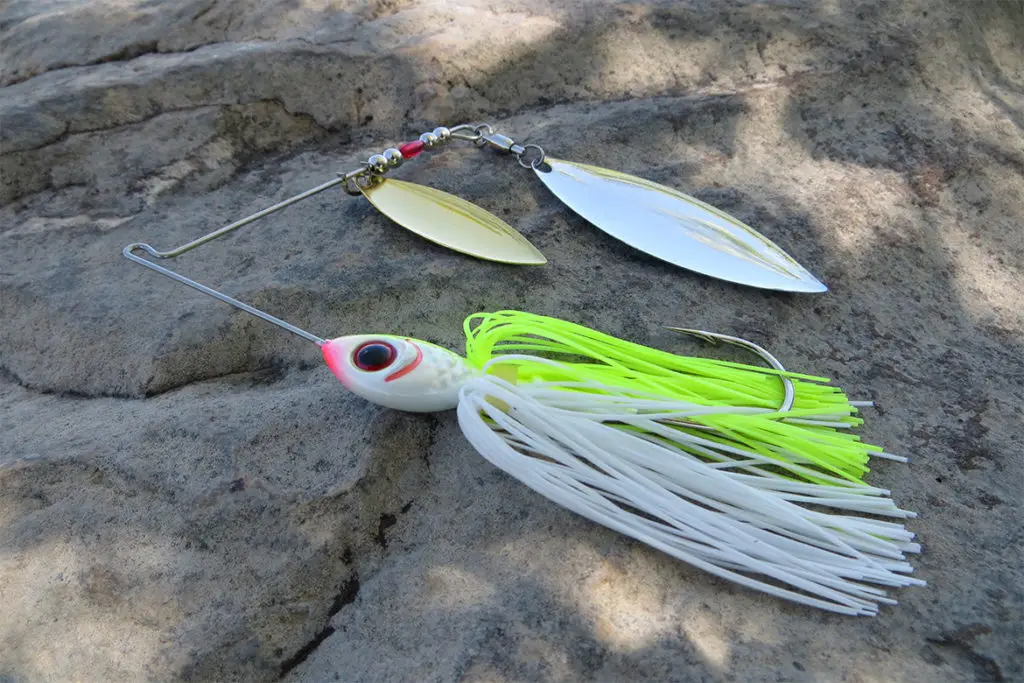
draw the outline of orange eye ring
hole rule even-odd
[[[377,372],[387,368],[397,359],[397,352],[394,346],[384,341],[376,340],[363,343],[352,353],[352,362],[355,367],[365,372]]]

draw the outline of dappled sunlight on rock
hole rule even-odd
[[[639,572],[630,572],[618,563],[597,560],[593,573],[587,577],[581,592],[579,610],[591,618],[595,636],[609,647],[624,651],[636,651],[648,646],[673,628],[673,624],[664,618],[665,596],[644,580]]]
[[[1020,565],[1007,550],[1020,521],[1023,305],[1024,85],[1020,5],[997,0],[765,2],[400,0],[13,0],[0,11],[5,86],[0,93],[0,501],[0,680],[90,680],[403,681],[849,680],[866,682],[1019,679]],[[915,573],[931,585],[904,592],[874,620],[824,616],[730,584],[560,509],[490,465],[467,445],[452,414],[412,415],[385,411],[347,394],[321,362],[319,349],[124,262],[119,250],[136,239],[168,248],[323,182],[376,152],[439,125],[479,119],[553,156],[630,173],[679,189],[736,216],[776,242],[831,288],[814,298],[757,291],[688,273],[637,252],[578,219],[511,158],[463,144],[416,158],[395,175],[469,198],[520,230],[549,257],[544,268],[520,269],[470,260],[395,226],[361,199],[328,192],[180,260],[180,270],[321,335],[381,331],[463,347],[462,318],[476,311],[512,307],[557,316],[670,350],[731,358],[730,351],[679,338],[662,325],[694,327],[752,338],[793,369],[832,377],[854,397],[878,402],[864,412],[863,438],[912,459],[908,466],[874,462],[868,479],[921,515],[909,524],[925,544]]]
[[[0,599],[3,603],[5,628],[0,633],[0,651],[5,652],[3,667],[14,667],[29,680],[60,680],[68,673],[68,661],[75,661],[78,671],[90,671],[109,681],[144,677],[150,666],[184,665],[187,660],[179,654],[167,654],[167,636],[184,617],[175,586],[162,579],[175,563],[176,550],[160,537],[145,538],[134,535],[90,541],[74,538],[48,539],[35,546],[31,553],[17,552],[0,541]]]
[[[683,623],[682,629],[690,639],[694,646],[714,668],[721,672],[729,671],[731,647],[728,636],[724,631],[720,622],[710,615],[702,613],[688,614],[680,617]]]
[[[425,599],[445,609],[464,609],[484,603],[493,597],[495,589],[493,584],[470,572],[455,566],[443,565],[430,568],[425,579]]]
[[[1011,254],[995,252],[963,231],[951,227],[940,233],[944,250],[954,267],[954,282],[963,304],[964,311],[978,322],[992,322],[996,319],[1017,333],[1024,332],[1024,300],[1020,297],[1024,287],[1024,263],[1014,263]]]

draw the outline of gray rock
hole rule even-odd
[[[1015,680],[1024,674],[1020,416],[1024,398],[1024,243],[1020,239],[1024,185],[1024,6],[1005,2],[582,3],[396,2],[50,2],[8,2],[0,22],[4,66],[0,102],[0,602],[0,680],[482,681],[487,680]],[[544,268],[515,268],[475,261],[426,242],[377,214],[365,200],[328,192],[173,262],[176,268],[324,336],[378,330],[462,346],[461,319],[478,310],[519,308],[578,321],[638,341],[687,352],[718,353],[672,336],[661,325],[681,324],[751,337],[775,351],[789,367],[835,378],[852,395],[877,401],[862,431],[865,439],[912,458],[910,465],[880,462],[869,477],[921,516],[910,524],[926,546],[914,565],[930,587],[905,591],[873,621],[811,612],[722,582],[554,506],[490,466],[464,442],[452,415],[407,415],[377,408],[343,392],[309,344],[123,261],[120,247],[140,239],[166,249],[333,177],[376,152],[428,128],[482,118],[559,156],[633,173],[686,190],[754,224],[831,286],[817,298],[771,294],[692,275],[635,252],[573,216],[511,160],[463,144],[409,163],[395,175],[454,192],[512,222],[550,258]]]

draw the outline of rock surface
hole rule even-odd
[[[1016,0],[912,2],[676,2],[233,0],[14,0],[0,13],[0,254],[0,681],[326,681],[700,680],[1009,681],[1024,677],[1023,457],[1024,355],[1024,4]],[[452,415],[420,416],[384,411],[346,394],[321,366],[316,348],[122,260],[120,247],[141,239],[165,249],[328,179],[374,152],[438,124],[484,119],[558,154],[680,187],[758,226],[832,287],[818,297],[774,295],[688,274],[634,252],[575,218],[512,162],[465,145],[405,166],[397,175],[457,193],[509,220],[549,257],[543,269],[519,269],[475,261],[432,245],[387,221],[361,200],[329,192],[181,259],[175,267],[323,335],[385,330],[460,347],[462,318],[480,309],[519,308],[576,320],[644,343],[695,351],[660,325],[682,324],[747,336],[773,349],[791,367],[833,377],[852,394],[877,400],[862,434],[913,461],[876,464],[870,479],[921,516],[911,524],[926,548],[915,564],[930,587],[905,591],[873,621],[814,613],[729,585],[559,509],[490,466],[464,443]]]

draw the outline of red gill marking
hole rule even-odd
[[[415,368],[419,366],[423,359],[424,354],[421,348],[410,339],[406,339],[409,343],[413,345],[417,352],[416,357],[412,363],[386,377],[385,382],[390,382],[399,379],[412,372]]]

